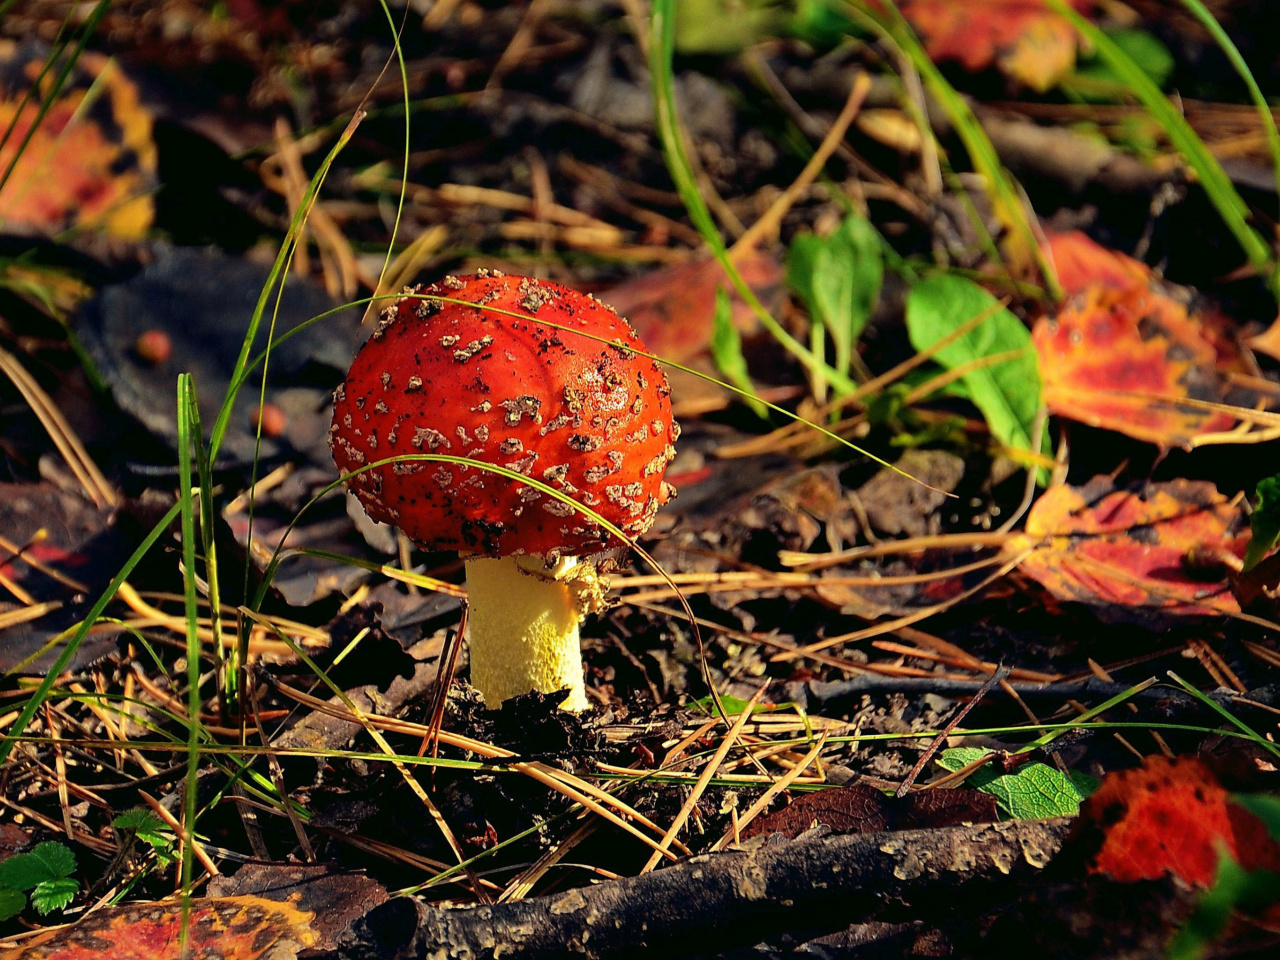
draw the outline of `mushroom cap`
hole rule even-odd
[[[671,491],[662,479],[680,429],[673,419],[667,378],[657,363],[632,351],[644,349],[627,322],[594,298],[553,283],[483,271],[471,277],[449,277],[426,288],[412,287],[384,312],[382,324],[360,350],[335,397],[331,444],[336,465],[344,475],[374,461],[404,454],[443,454],[500,465],[566,493],[634,538],[647,530]],[[532,553],[548,559],[587,554],[622,545],[586,513],[537,489],[475,466],[435,461],[404,461],[378,467],[353,477],[348,483],[373,519],[395,524],[421,547],[495,557]]]

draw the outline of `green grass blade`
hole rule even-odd
[[[1195,16],[1215,40],[1247,87],[1252,101],[1258,109],[1261,117],[1263,130],[1271,153],[1277,181],[1277,192],[1280,196],[1280,134],[1271,108],[1239,50],[1218,22],[1200,0],[1181,0],[1182,4]]]
[[[332,147],[309,184],[274,262],[267,281],[258,299],[236,363],[230,378],[231,383],[213,426],[208,444],[208,460],[212,464],[217,462],[217,456],[229,425],[235,400],[244,381],[243,375],[272,290],[283,283],[283,275],[302,226],[307,219],[320,189],[337,157],[346,146],[363,117],[363,113],[357,112]]]
[[[1232,715],[1225,707],[1206,696],[1199,690],[1171,670],[1167,675],[1187,693],[1218,714],[1238,730],[1274,756],[1280,758],[1280,747]]]
[[[186,631],[188,732],[183,824],[188,839],[182,846],[181,879],[183,906],[179,942],[184,944],[188,932],[190,898],[194,859],[193,852],[196,834],[197,788],[200,754],[200,650],[196,580],[196,561],[192,475],[192,444],[198,440],[192,436],[190,411],[195,402],[192,376],[186,373],[179,375],[177,386],[179,479],[178,504],[180,510]],[[215,647],[221,644],[215,639]]]
[[[650,50],[650,68],[655,107],[655,120],[668,169],[691,219],[741,298],[750,307],[766,330],[809,370],[817,373],[842,392],[852,392],[857,386],[847,375],[824,363],[785,330],[769,312],[746,283],[730,258],[722,238],[698,189],[691,165],[686,154],[675,102],[673,68],[676,0],[654,0]]]
[[[959,137],[975,169],[985,179],[994,211],[1010,233],[1010,237],[1033,259],[1045,282],[1045,287],[1054,300],[1062,299],[1062,291],[1053,268],[1041,249],[1010,176],[1002,164],[995,148],[970,106],[942,74],[892,0],[871,4],[864,0],[856,0],[852,10],[856,19],[899,48],[915,68]]]
[[[1155,678],[1150,678],[1112,697],[1095,707],[1091,708],[1072,721],[1057,729],[1051,729],[1041,737],[1016,752],[1024,753],[1041,748],[1066,733],[1084,724],[1088,721],[1123,703],[1135,695],[1153,686],[1156,682]]]
[[[1274,293],[1280,296],[1280,279],[1271,247],[1249,224],[1250,211],[1217,159],[1181,113],[1144,71],[1098,27],[1078,13],[1065,0],[1047,0],[1052,9],[1070,21],[1079,34],[1095,48],[1099,57],[1128,85],[1132,93],[1160,124],[1171,142],[1194,171],[1210,199],[1256,272],[1267,279]]]

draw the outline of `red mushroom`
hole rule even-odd
[[[634,352],[644,349],[627,322],[595,299],[552,283],[483,271],[410,291],[385,311],[382,324],[360,351],[336,396],[331,441],[336,464],[344,474],[397,454],[439,454],[499,465],[562,492],[634,538],[644,533],[672,491],[663,479],[679,429],[672,416],[667,379],[657,363]],[[578,622],[601,605],[602,591],[592,556],[622,544],[584,510],[537,488],[467,463],[404,460],[355,475],[349,484],[372,518],[397,525],[424,549],[457,550],[466,560],[472,683],[493,707],[523,692],[569,690],[561,707],[577,711],[587,707],[578,639]]]

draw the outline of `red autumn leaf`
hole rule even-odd
[[[713,329],[717,290],[722,288],[732,293],[734,288],[715,259],[696,259],[642,275],[599,294],[599,298],[629,320],[642,342],[656,355],[668,360],[684,363],[708,353]],[[745,282],[766,303],[780,299],[783,271],[777,260],[769,254],[754,251],[737,259],[736,265]],[[748,305],[733,295],[733,322],[743,334],[750,335],[757,327],[755,315]]]
[[[1258,398],[1235,384],[1232,376],[1248,372],[1224,318],[1214,310],[1191,306],[1191,294],[1158,282],[1144,264],[1097,245],[1080,233],[1053,236],[1049,250],[1069,299],[1056,311],[1037,320],[1031,335],[1041,362],[1046,404],[1052,413],[1164,446],[1192,448],[1207,435],[1230,431],[1237,420],[1227,413],[1178,402],[1189,399],[1252,406]]]
[[[1233,801],[1208,766],[1194,756],[1172,759],[1156,756],[1147,758],[1140,769],[1109,774],[1094,794],[1084,801],[1074,830],[1077,841],[1085,847],[1089,873],[1102,874],[1121,882],[1152,880],[1172,875],[1192,886],[1206,888],[1214,884],[1222,851],[1228,853],[1246,870],[1266,869],[1280,872],[1280,845],[1271,838],[1264,823]]]
[[[1052,487],[1035,503],[1028,516],[1025,533],[1004,547],[1013,554],[1031,550],[1019,567],[1059,598],[1102,607],[1147,608],[1173,614],[1217,614],[1240,611],[1226,578],[1227,570],[1221,558],[1242,558],[1249,535],[1236,531],[1247,526],[1239,510],[1209,483],[1180,479],[1136,489],[1116,490],[1109,477],[1099,477],[1082,487]]]
[[[1043,0],[907,0],[901,4],[902,12],[923,39],[927,52],[935,62],[955,60],[968,70],[977,71],[995,65],[1005,74],[1040,92],[1046,91],[1074,67],[1077,44],[1075,33],[1068,21],[1051,10]],[[1093,0],[1071,0],[1072,6],[1081,13],[1091,12]]]
[[[0,955],[0,960],[179,960],[182,905],[174,900],[98,910],[74,925],[53,930],[24,941],[22,946]],[[281,960],[316,942],[309,925],[313,915],[283,903],[252,896],[194,899],[190,909],[186,956],[212,960],[259,960],[268,956]]]
[[[1148,285],[1153,277],[1152,271],[1144,263],[1097,244],[1081,231],[1050,234],[1047,253],[1056,270],[1059,282],[1066,295],[1080,294],[1091,287],[1119,290]]]
[[[24,229],[53,234],[72,227],[100,229],[127,239],[140,239],[150,226],[155,211],[150,193],[156,182],[157,153],[152,137],[152,119],[140,104],[138,89],[111,60],[99,54],[82,54],[64,87],[41,120],[41,97],[37,95],[22,103],[43,63],[42,50],[32,45],[21,45],[11,61],[0,65],[0,90],[0,129],[12,129],[0,151],[0,172],[18,159],[0,194],[0,230]],[[34,125],[36,131],[22,148]],[[57,71],[47,74],[45,84]]]

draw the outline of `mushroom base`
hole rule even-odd
[[[472,685],[482,694],[490,708],[499,707],[506,699],[533,691],[548,693],[568,689],[568,695],[559,707],[576,712],[587,708],[579,638],[582,604],[571,582],[554,574],[529,558],[469,558],[465,562],[469,608],[468,625]]]

